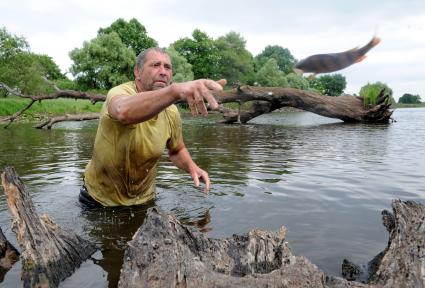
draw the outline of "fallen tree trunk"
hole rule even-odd
[[[236,123],[239,119],[241,123],[245,123],[254,118],[262,114],[271,112],[282,107],[291,107],[300,109],[331,118],[336,118],[348,122],[389,123],[392,113],[389,102],[389,95],[384,95],[384,90],[382,90],[377,98],[376,105],[368,106],[364,106],[362,97],[347,95],[337,97],[322,95],[309,91],[290,88],[263,87],[245,86],[241,86],[229,91],[225,91],[215,94],[216,99],[221,103],[237,102],[242,103],[251,101],[255,101],[250,109],[241,112],[228,109],[222,109],[223,117],[225,123]]]
[[[384,224],[391,233],[387,248],[371,261],[369,283],[350,281],[339,277],[327,276],[306,258],[293,255],[285,241],[286,228],[282,227],[278,232],[270,232],[254,229],[247,234],[225,239],[211,239],[193,228],[181,224],[174,216],[165,214],[155,207],[149,210],[144,223],[129,242],[124,258],[124,262],[118,287],[424,287],[424,229],[425,209],[423,205],[408,201],[394,200],[393,205],[393,214],[384,211]]]
[[[38,217],[31,199],[23,183],[12,168],[6,167],[1,176],[3,188],[5,193],[10,212],[13,219],[12,229],[16,234],[18,242],[21,248],[22,271],[21,276],[24,287],[57,287],[61,281],[72,274],[75,269],[95,251],[95,246],[72,232],[63,230],[57,225],[46,215]]]
[[[4,276],[6,273],[13,265],[15,263],[19,260],[19,253],[16,249],[6,238],[3,233],[0,226],[0,284],[3,280]]]

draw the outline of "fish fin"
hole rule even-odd
[[[343,52],[344,53],[350,52],[354,51],[358,49],[358,46],[357,46],[353,48]]]
[[[357,63],[358,63],[364,60],[364,59],[368,56],[364,55],[360,57],[354,62]]]

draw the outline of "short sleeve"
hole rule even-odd
[[[114,87],[108,91],[105,102],[105,113],[109,118],[110,116],[107,107],[108,107],[111,100],[112,99],[116,96],[121,95],[126,95],[130,96],[136,94],[138,94],[137,93],[134,82],[129,82],[124,84]]]

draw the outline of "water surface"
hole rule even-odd
[[[164,154],[160,164],[157,180],[158,193],[155,201],[146,206],[127,208],[103,209],[88,211],[82,208],[77,200],[84,168],[90,158],[97,125],[96,121],[87,122],[63,123],[51,131],[34,129],[30,124],[13,124],[8,130],[0,129],[0,169],[7,165],[13,166],[25,182],[39,213],[48,213],[59,226],[74,231],[96,243],[101,249],[73,275],[62,283],[60,287],[116,287],[125,245],[143,221],[147,208],[157,205],[166,211],[174,213],[185,223],[193,225],[211,237],[228,237],[235,233],[244,233],[253,228],[275,230],[284,225],[288,228],[287,239],[295,254],[305,256],[327,273],[339,276],[342,259],[347,258],[359,263],[366,263],[385,248],[388,236],[381,222],[380,213],[381,209],[389,209],[393,198],[425,202],[425,188],[423,181],[425,174],[425,108],[395,110],[394,117],[398,122],[386,125],[348,124],[306,112],[288,113],[272,113],[256,118],[249,125],[217,125],[210,119],[184,117],[184,132],[185,142],[196,162],[209,172],[213,185],[208,197],[204,196],[201,188],[194,188],[189,176],[173,167]],[[8,239],[17,246],[16,239],[10,228],[10,219],[3,193],[0,193],[0,225]],[[20,266],[18,262],[4,277],[1,287],[15,287],[20,285]]]

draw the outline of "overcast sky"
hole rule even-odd
[[[396,99],[405,93],[419,94],[425,102],[425,9],[425,0],[419,0],[318,1],[246,0],[212,0],[208,1],[198,0],[175,1],[169,0],[136,1],[128,0],[112,1],[100,0],[0,0],[0,26],[4,26],[10,33],[24,37],[28,40],[32,52],[46,54],[52,57],[64,72],[69,69],[72,63],[68,56],[69,50],[82,47],[83,42],[94,38],[99,28],[108,26],[118,18],[130,19],[135,18],[146,27],[149,36],[158,41],[162,48],[183,37],[189,37],[194,29],[198,28],[214,38],[224,35],[230,31],[238,32],[247,42],[247,48],[254,56],[261,52],[266,45],[279,45],[290,50],[294,58],[301,59],[313,54],[344,51],[354,47],[366,44],[375,34],[382,38],[382,42],[368,53],[368,57],[362,62],[340,71],[347,79],[346,93],[358,93],[362,85],[378,81],[384,82],[392,88]]]

